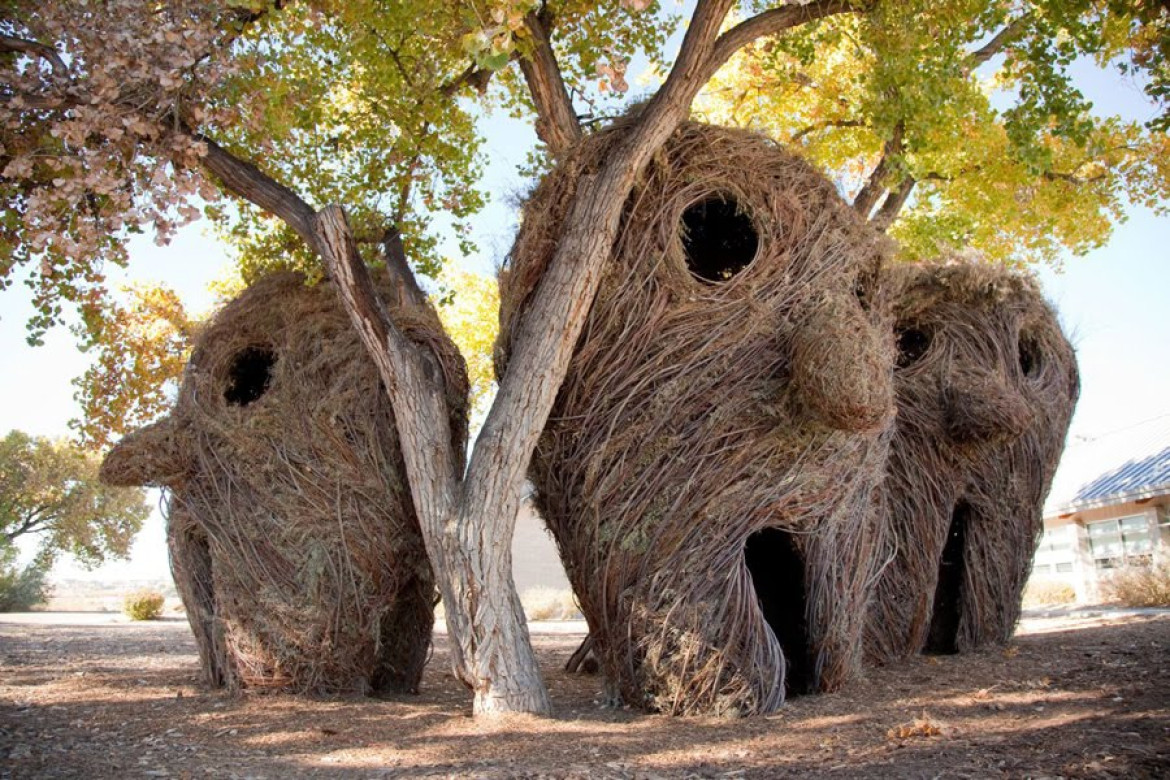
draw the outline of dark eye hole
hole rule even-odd
[[[1030,378],[1034,377],[1039,373],[1041,365],[1041,355],[1039,345],[1035,338],[1029,335],[1021,334],[1018,343],[1018,356],[1020,368],[1025,376]]]
[[[705,199],[690,206],[684,211],[681,220],[683,246],[689,271],[701,279],[712,282],[721,282],[729,280],[749,265],[755,257],[759,243],[758,233],[750,217],[742,211],[734,198],[721,195]]]
[[[863,272],[855,279],[853,292],[859,303],[863,311],[869,311],[872,303],[872,293],[875,281],[872,274]]]
[[[272,376],[272,369],[278,357],[271,348],[260,346],[250,346],[239,351],[233,359],[227,378],[227,384],[224,394],[225,401],[230,405],[239,406],[247,406],[260,398],[270,387]]]
[[[897,353],[897,367],[906,368],[918,362],[926,354],[932,342],[932,335],[929,330],[915,325],[908,325],[896,327]]]

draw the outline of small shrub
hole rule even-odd
[[[1076,599],[1075,589],[1070,585],[1064,582],[1053,580],[1040,580],[1029,582],[1024,592],[1023,605],[1027,608],[1075,603]]]
[[[47,570],[46,566],[33,563],[22,569],[12,566],[0,566],[0,612],[20,612],[27,611],[35,605],[45,602],[49,595],[49,588],[46,582]]]
[[[140,621],[157,619],[162,613],[165,602],[165,597],[157,591],[151,590],[140,590],[126,596],[123,603],[123,611],[131,620]]]
[[[1150,566],[1131,566],[1117,570],[1102,582],[1102,593],[1108,600],[1117,602],[1128,607],[1170,607],[1170,562],[1164,561]]]
[[[546,587],[535,587],[527,590],[520,596],[526,617],[530,620],[563,620],[580,618],[581,614],[572,591],[568,589],[558,589]]]

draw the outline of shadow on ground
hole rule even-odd
[[[966,656],[922,658],[869,672],[868,678],[838,694],[795,699],[774,716],[736,720],[676,719],[600,707],[600,678],[564,674],[560,666],[581,638],[577,635],[533,637],[558,715],[552,719],[513,717],[487,724],[470,719],[470,695],[449,675],[445,639],[440,636],[419,697],[317,700],[278,695],[230,696],[199,687],[193,641],[182,623],[82,626],[0,625],[0,776],[241,777],[614,777],[1163,777],[1170,766],[1170,694],[1165,683],[1170,667],[1170,614],[1033,619],[1008,647]]]

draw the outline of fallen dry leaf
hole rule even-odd
[[[906,723],[893,727],[887,731],[887,737],[891,739],[905,739],[919,737],[928,737],[943,736],[950,730],[941,723],[934,720],[924,711],[920,717]]]

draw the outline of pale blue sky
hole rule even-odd
[[[1166,300],[1170,282],[1170,216],[1156,216],[1146,209],[1132,208],[1127,222],[1119,225],[1107,246],[1084,257],[1069,258],[1061,272],[1040,268],[1039,277],[1077,347],[1083,387],[1071,433],[1073,442],[1170,412],[1170,317]],[[0,297],[0,434],[14,427],[35,435],[68,436],[68,420],[78,414],[70,381],[85,370],[88,358],[75,349],[71,334],[63,328],[50,332],[43,347],[31,348],[25,342],[25,323],[31,313],[27,289],[17,283]],[[461,260],[469,269],[488,274],[507,252],[517,221],[511,204],[527,185],[514,172],[535,140],[529,124],[498,116],[484,119],[487,165],[484,184],[493,201],[473,223],[480,254]],[[227,252],[197,224],[184,229],[169,247],[157,247],[148,239],[137,238],[130,244],[130,271],[111,274],[115,279],[160,282],[177,289],[191,310],[203,310],[212,302],[205,284],[220,274],[229,260]],[[1137,87],[1112,74],[1081,67],[1078,77],[1099,111],[1147,119],[1151,111]],[[167,576],[166,551],[161,522],[156,513],[137,541],[132,562],[111,564],[90,576],[111,579]],[[69,564],[58,568],[58,576],[76,576],[80,570]],[[447,251],[456,254],[453,241]]]

